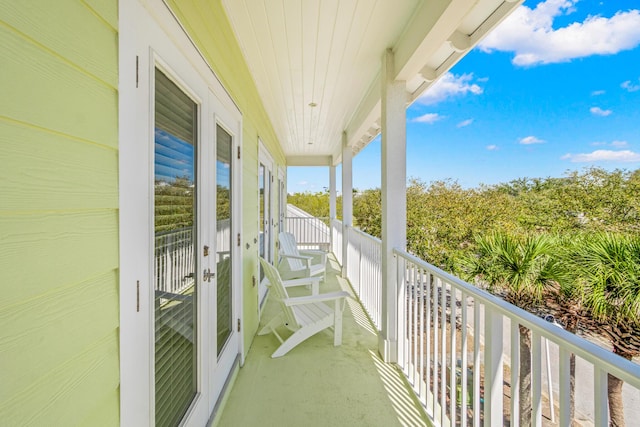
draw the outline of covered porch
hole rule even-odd
[[[231,391],[222,403],[218,414],[212,423],[213,426],[285,426],[289,425],[322,426],[326,425],[343,426],[428,426],[423,410],[401,372],[394,365],[384,364],[377,351],[377,332],[346,279],[341,277],[340,266],[333,256],[328,261],[327,282],[321,286],[321,292],[344,290],[352,294],[345,307],[343,321],[343,341],[341,347],[334,347],[332,333],[328,331],[321,332],[296,347],[284,357],[272,359],[271,355],[279,344],[273,335],[256,336],[243,366],[233,378]],[[277,314],[280,307],[271,299],[267,299],[262,316],[263,324]],[[291,294],[309,294],[304,288],[292,289]]]
[[[383,308],[382,241],[334,219],[328,227],[322,218],[287,217],[287,229],[296,235],[301,247],[331,247],[327,280],[320,291],[347,290],[353,297],[345,308],[342,346],[334,348],[331,334],[326,332],[315,335],[278,360],[269,357],[279,344],[273,335],[256,336],[243,366],[231,381],[231,390],[221,404],[212,425],[404,425],[478,426],[519,425],[520,392],[518,388],[521,368],[518,334],[521,324],[532,331],[531,401],[533,426],[608,426],[607,375],[613,375],[625,381],[622,393],[626,418],[633,421],[640,403],[640,367],[583,338],[568,332],[545,320],[508,303],[399,249],[394,249],[392,258],[397,274],[392,281],[398,295],[392,304],[397,316],[389,320],[398,343],[394,363],[385,362],[380,355],[380,326],[384,317],[389,318],[389,308]],[[267,322],[280,308],[271,301],[266,302],[261,324]],[[575,384],[571,380],[570,354],[576,357]],[[296,295],[306,294],[309,290],[299,289]]]

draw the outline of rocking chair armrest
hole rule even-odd
[[[288,287],[308,285],[314,285],[312,284],[319,283],[322,279],[322,277],[316,276],[314,277],[308,277],[304,278],[287,280],[283,280],[282,283],[285,288]]]
[[[317,295],[307,296],[288,298],[283,300],[284,304],[288,306],[307,304],[328,301],[332,301],[350,297],[349,293],[345,291],[337,291],[335,292],[325,293]]]
[[[298,252],[302,255],[308,254],[310,256],[317,256],[321,255],[326,256],[328,252],[327,251],[319,250],[299,250]]]
[[[319,292],[319,284],[323,277],[315,276],[310,277],[306,277],[297,279],[283,280],[281,285],[285,288],[297,286],[301,286],[310,285],[311,287],[311,294],[316,296]],[[309,271],[307,267],[307,275]]]
[[[325,264],[328,253],[329,252],[318,250],[301,250],[298,252],[302,255],[310,256],[313,257],[313,256],[320,257],[321,259],[322,264]]]
[[[289,254],[282,253],[279,255],[283,258],[287,258],[298,259],[306,263],[307,268],[311,268],[310,267],[313,257],[309,256],[305,256]]]

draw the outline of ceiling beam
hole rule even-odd
[[[286,162],[287,166],[333,166],[332,156],[286,156]]]
[[[395,78],[399,80],[411,80],[423,67],[427,59],[431,57],[450,37],[452,28],[458,28],[460,23],[470,10],[477,4],[477,0],[436,0],[436,1],[424,1],[414,15],[413,19],[394,48],[396,61]]]

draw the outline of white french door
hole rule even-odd
[[[127,310],[125,291],[122,297],[121,338],[121,421],[123,425],[198,426],[205,425],[241,350],[241,341],[237,325],[241,316],[241,287],[239,247],[236,242],[241,225],[239,160],[235,154],[241,139],[241,115],[206,65],[199,56],[161,0],[149,0],[145,8],[137,2],[130,2],[121,13],[134,20],[137,31],[135,42],[136,67],[135,110],[136,119],[128,142],[121,138],[121,177],[121,229],[148,230],[131,234],[121,233],[121,285],[135,281],[138,301],[135,312]],[[132,259],[145,268],[128,269]]]
[[[275,244],[277,237],[275,230],[274,209],[274,200],[277,193],[274,183],[274,161],[265,146],[264,146],[260,140],[259,147],[258,182],[259,198],[259,255],[271,263],[273,263],[275,256]],[[262,302],[267,292],[266,284],[261,266],[259,266],[260,274],[259,297],[259,301]]]

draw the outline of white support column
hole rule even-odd
[[[353,199],[352,182],[352,148],[348,145],[346,133],[343,132],[342,139],[342,220],[342,276],[347,278],[348,252],[349,233],[348,228],[352,226]]]
[[[337,213],[336,204],[336,166],[330,166],[329,171],[330,174],[329,179],[330,206],[330,220],[333,221],[336,217],[336,211]]]
[[[406,249],[406,243],[406,86],[405,82],[395,80],[394,53],[388,48],[382,59],[381,116],[382,142],[382,308],[381,332],[379,336],[379,352],[386,362],[397,362],[398,296],[399,292],[397,264],[393,259],[393,248]]]
[[[330,247],[331,251],[334,251],[333,231],[333,222],[336,218],[336,167],[332,165],[329,169],[329,192],[330,198],[329,205],[329,231]]]

